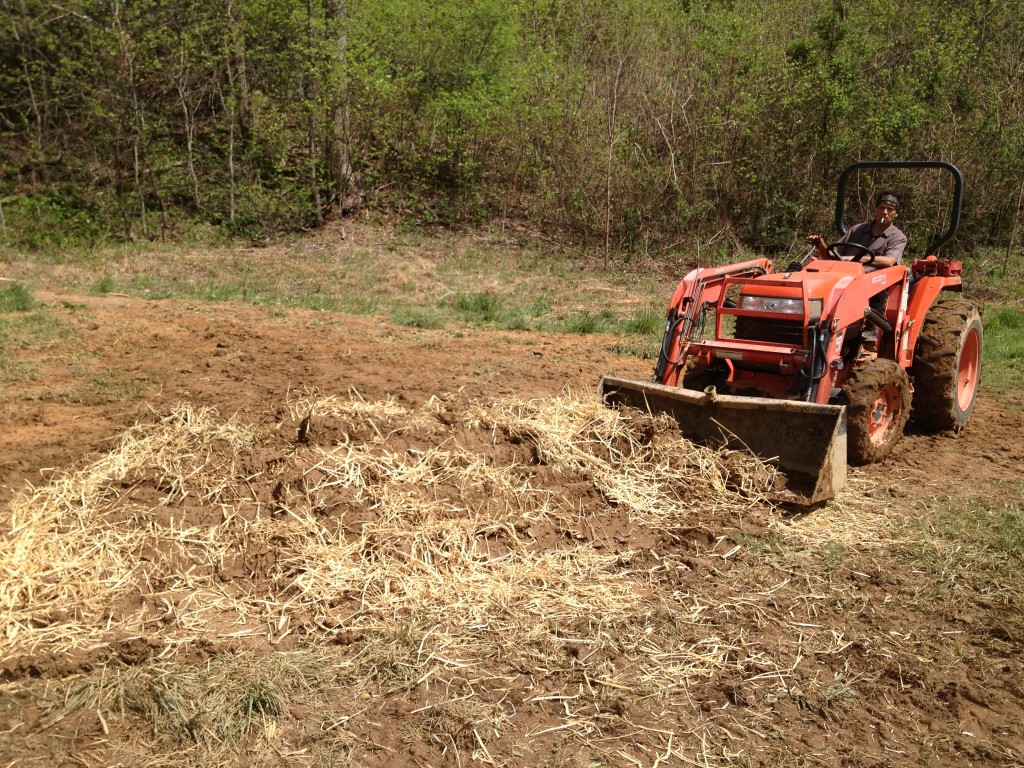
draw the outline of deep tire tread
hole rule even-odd
[[[957,431],[965,426],[973,409],[974,398],[966,408],[960,408],[957,390],[960,361],[964,345],[969,333],[975,330],[979,335],[979,344],[983,344],[983,332],[980,313],[973,303],[961,300],[938,301],[928,312],[918,340],[911,372],[915,387],[913,406],[915,422],[924,428],[933,431]],[[975,399],[979,382],[975,382]],[[978,375],[980,379],[980,360]]]
[[[902,436],[903,430],[909,418],[911,405],[910,384],[906,373],[894,360],[878,359],[858,366],[844,385],[841,400],[847,407],[847,442],[848,458],[851,464],[869,464],[880,460],[889,455]],[[873,442],[870,425],[874,406],[880,392],[886,387],[895,387],[900,395],[899,411],[892,414],[892,421],[883,443]]]

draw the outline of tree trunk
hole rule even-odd
[[[249,121],[251,98],[247,70],[247,60],[244,33],[242,13],[233,1],[229,0],[227,8],[229,23],[229,32],[231,44],[231,61],[234,71],[233,82],[234,86],[233,90],[237,98],[236,117],[237,122],[244,136],[246,134]]]
[[[1007,241],[1007,246],[1002,269],[1002,275],[1005,279],[1008,273],[1010,261],[1016,239],[1021,211],[1024,204],[1024,176],[1022,180],[1018,193],[1016,206]]]
[[[195,165],[195,120],[190,104],[190,95],[188,89],[187,80],[188,74],[187,65],[183,60],[182,65],[182,73],[177,85],[180,103],[183,110],[187,169],[192,188],[193,201],[197,211],[202,210],[199,188],[198,178]]]
[[[122,68],[122,84],[127,94],[131,109],[131,113],[126,121],[130,134],[132,165],[133,191],[138,207],[138,216],[141,222],[143,237],[148,237],[147,210],[144,187],[146,182],[145,155],[143,143],[146,126],[146,118],[139,99],[135,74],[135,53],[129,33],[122,24],[117,3],[114,3],[114,22],[117,34]],[[134,227],[129,213],[126,217],[126,237],[130,240],[134,240]]]
[[[347,69],[347,43],[348,25],[346,0],[329,0],[328,6],[337,34],[335,41],[333,68],[334,94],[330,118],[331,132],[330,145],[327,149],[328,166],[334,190],[334,203],[336,212],[339,216],[356,206],[359,192],[352,169],[349,123]]]
[[[610,106],[608,115],[607,134],[608,135],[606,161],[605,197],[604,265],[606,269],[609,263],[611,248],[611,227],[613,196],[613,170],[614,150],[617,143],[616,126],[620,83],[624,64],[624,56],[617,63],[610,87]]]
[[[236,199],[235,142],[237,119],[237,109],[234,100],[225,96],[223,89],[218,85],[217,89],[220,100],[228,119],[228,141],[227,158],[229,187],[228,192],[228,202],[229,206],[228,219],[230,223],[234,225],[236,214]],[[229,71],[228,87],[234,90],[234,82]]]
[[[319,187],[317,155],[316,124],[316,111],[314,107],[314,98],[315,80],[311,73],[307,72],[302,78],[304,99],[307,116],[307,137],[308,167],[311,198],[311,203],[313,208],[315,225],[319,229],[323,224],[323,210]],[[314,7],[313,0],[307,0],[307,45],[311,56],[314,55],[315,46],[314,29]]]

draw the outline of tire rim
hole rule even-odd
[[[894,386],[887,386],[881,390],[872,406],[869,416],[869,435],[871,443],[877,446],[887,442],[896,417],[902,406],[901,396],[898,388]]]
[[[977,388],[979,375],[981,347],[979,334],[976,329],[971,329],[964,340],[961,352],[957,374],[957,403],[961,411],[967,411],[974,399]]]

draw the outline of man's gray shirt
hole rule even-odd
[[[896,265],[901,263],[903,253],[907,243],[907,236],[894,225],[889,225],[881,235],[875,236],[872,232],[872,222],[863,222],[850,228],[844,237],[840,238],[840,243],[848,242],[867,247],[875,256],[894,256]],[[843,256],[856,258],[861,251],[857,249],[840,249]]]

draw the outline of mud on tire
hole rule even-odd
[[[911,400],[908,375],[894,360],[878,359],[857,366],[843,388],[841,400],[847,407],[847,448],[849,461],[853,464],[865,464],[877,461],[888,455],[901,437],[910,414]]]
[[[934,431],[960,431],[969,420],[980,382],[983,346],[983,328],[980,313],[973,303],[961,300],[948,300],[935,303],[926,316],[917,343],[911,372],[915,387],[913,406],[915,423],[926,429]]]

